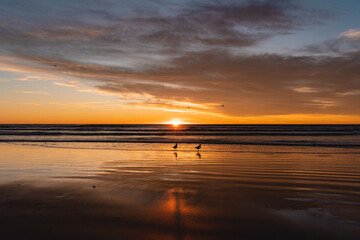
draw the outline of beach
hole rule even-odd
[[[289,0],[223,0],[219,1],[183,0],[99,0],[0,0],[0,240],[268,240],[360,240],[360,107],[360,66],[360,0],[323,0],[311,1]]]
[[[173,144],[165,143],[63,142],[6,142],[0,143],[0,231],[4,239],[23,239],[31,237],[39,239],[267,239],[358,239],[360,235],[360,149],[339,147],[220,144],[204,144],[198,152],[192,143],[181,143],[176,151],[172,149]]]

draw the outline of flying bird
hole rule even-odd
[[[177,143],[173,146],[174,150],[176,150],[178,146],[177,147]]]
[[[201,144],[200,144],[194,148],[198,149],[196,150],[199,150],[201,148]]]

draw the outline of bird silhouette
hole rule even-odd
[[[199,145],[195,147],[199,152],[200,147],[201,149],[201,144],[199,144]]]
[[[177,143],[173,146],[174,150],[177,150],[177,146],[178,148],[177,144]]]

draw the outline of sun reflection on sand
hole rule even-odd
[[[189,201],[194,194],[193,192],[186,191],[182,188],[173,188],[166,191],[163,199],[153,208],[155,212],[159,213],[162,219],[166,219],[166,221],[174,231],[175,239],[182,239],[185,237],[185,233],[187,234],[194,231],[208,231],[215,227],[201,220],[202,219],[211,216],[211,211],[203,206],[192,204]]]
[[[165,195],[165,199],[163,201],[161,205],[162,211],[166,212],[170,214],[181,215],[194,215],[199,213],[201,209],[199,209],[194,206],[189,205],[186,201],[185,195],[185,191],[181,188],[174,188],[168,190]]]

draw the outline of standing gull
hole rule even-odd
[[[201,149],[201,144],[199,144],[199,145],[195,147],[199,152],[200,147]]]

